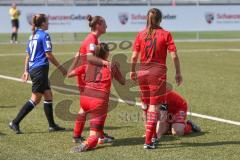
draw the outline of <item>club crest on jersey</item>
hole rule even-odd
[[[214,20],[214,13],[209,13],[211,12],[205,14],[205,19],[208,24],[211,24]]]
[[[128,22],[128,17],[129,19],[128,13],[124,12],[123,13],[119,13],[119,16],[118,17],[121,24],[124,25]]]

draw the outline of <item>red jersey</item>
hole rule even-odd
[[[167,97],[168,111],[169,113],[173,113],[174,114],[178,112],[178,111],[182,111],[187,112],[187,103],[186,101],[181,95],[174,91],[171,91],[167,93]]]
[[[89,53],[93,53],[94,54],[95,52],[95,48],[97,44],[98,46],[99,41],[98,43],[98,39],[96,35],[92,33],[89,33],[82,43],[80,48],[79,53],[82,55]]]
[[[82,64],[86,64],[87,61],[86,56],[87,53],[93,53],[94,55],[96,46],[97,45],[99,44],[98,39],[96,35],[92,33],[89,33],[82,43],[80,48],[79,51],[80,56],[81,54],[81,59],[82,63],[81,61]]]
[[[79,66],[81,67],[77,67],[74,71],[77,76],[77,80],[79,88],[81,92],[81,95],[86,95],[90,96],[91,95],[96,98],[103,98],[103,95],[105,98],[109,95],[111,87],[111,80],[113,76],[116,80],[122,79],[122,75],[118,67],[112,67],[111,69],[107,66],[103,66],[91,64],[89,63],[90,64]]]
[[[133,51],[139,52],[141,53],[141,57],[140,59],[141,63],[150,63],[150,62],[154,63],[158,63],[161,65],[162,65],[166,66],[166,62],[167,52],[176,52],[176,48],[172,35],[167,31],[161,28],[157,28],[153,34],[148,37],[147,36],[148,31],[149,30],[145,29],[137,34],[133,47]]]

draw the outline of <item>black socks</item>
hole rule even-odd
[[[24,106],[23,104],[23,106],[16,117],[13,121],[13,123],[17,124],[18,126],[19,124],[24,117],[30,112],[31,112],[34,107],[35,107],[35,103],[32,101],[30,100],[26,102]]]
[[[53,110],[52,101],[50,100],[45,100],[44,103],[44,111],[49,124],[49,128],[50,127],[56,126],[55,125],[53,114]]]

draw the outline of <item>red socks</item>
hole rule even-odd
[[[145,129],[146,128],[145,136],[146,134],[145,140],[145,144],[149,144],[152,143],[152,138],[155,133],[156,135],[156,125],[159,118],[159,113],[157,112],[147,112],[147,121]]]
[[[86,115],[84,114],[78,114],[75,122],[74,133],[74,137],[80,137],[82,133],[86,120]]]
[[[192,130],[192,128],[190,124],[186,123],[185,122],[184,135],[185,135],[189,134]]]

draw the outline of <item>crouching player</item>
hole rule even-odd
[[[169,130],[171,134],[177,136],[182,136],[188,134],[193,131],[194,132],[199,132],[201,131],[200,127],[193,123],[192,121],[188,120],[186,121],[188,106],[186,100],[179,94],[175,91],[169,91],[166,96],[167,98],[168,110],[167,114],[163,117],[160,118],[160,121],[158,121],[157,128],[157,136],[159,139],[162,135],[167,134],[168,134]]]
[[[72,148],[70,152],[72,153],[81,152],[91,149],[95,148],[98,142],[98,139],[102,137],[105,120],[107,116],[109,98],[111,85],[111,80],[113,76],[120,84],[125,85],[125,78],[121,74],[119,70],[119,66],[115,62],[111,67],[107,66],[97,65],[96,64],[88,63],[77,68],[73,70],[68,73],[68,77],[78,76],[78,79],[81,79],[83,76],[84,85],[81,85],[80,90],[81,90],[80,95],[80,104],[81,108],[80,110],[80,114],[85,114],[89,116],[90,120],[90,134],[86,141],[85,141],[78,146]],[[109,53],[109,49],[106,43],[99,43],[101,44],[96,46],[96,51],[95,55],[102,59],[107,60]]]

